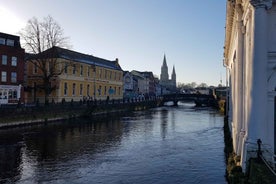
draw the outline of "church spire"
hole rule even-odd
[[[172,89],[176,89],[176,79],[175,66],[173,66],[173,69],[171,77],[171,83]]]
[[[166,66],[167,67],[166,59],[166,55],[164,53],[163,66]]]
[[[164,85],[168,83],[169,79],[168,71],[168,67],[166,61],[166,55],[164,54],[163,64],[161,68],[160,83],[162,85]]]
[[[172,74],[171,77],[172,81],[176,81],[176,75],[175,70],[175,66],[173,66]]]

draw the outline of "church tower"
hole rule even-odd
[[[160,81],[161,85],[167,85],[169,80],[168,69],[168,67],[166,61],[166,57],[164,54],[163,64],[161,68],[161,70]]]
[[[176,86],[176,79],[175,66],[173,66],[173,69],[171,77],[171,82],[172,88],[174,88],[175,90]]]

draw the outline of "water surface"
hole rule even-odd
[[[90,119],[79,119],[40,126],[0,130],[0,183],[101,183],[105,184],[110,183],[120,184],[137,183],[167,184],[172,183],[198,184],[215,183],[222,184],[226,183],[224,176],[225,172],[223,133],[223,117],[213,110],[204,108],[198,109],[189,104],[181,104],[177,107],[164,107],[143,111],[136,112],[128,116],[94,120]]]

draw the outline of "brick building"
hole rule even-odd
[[[24,91],[23,87],[24,75],[24,58],[25,52],[23,48],[21,48],[19,36],[12,35],[3,33],[0,32],[0,104],[13,104],[18,103],[19,100],[23,102],[24,100],[24,94],[23,96]]]

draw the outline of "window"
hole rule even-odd
[[[65,63],[64,69],[64,73],[67,74],[68,70],[68,63]]]
[[[103,77],[102,76],[102,71],[103,70],[99,69],[99,78]]]
[[[101,86],[99,86],[98,93],[100,97],[101,94]]]
[[[1,73],[1,82],[7,82],[7,72],[3,71]]]
[[[74,63],[73,68],[73,75],[76,74],[76,65]]]
[[[88,83],[87,88],[87,96],[89,96],[90,90],[90,85]]]
[[[104,95],[106,95],[107,89],[105,85],[104,90]]]
[[[13,99],[17,99],[17,91],[15,89],[12,93],[12,97]]]
[[[8,98],[11,99],[12,99],[13,94],[12,90],[9,90],[8,93]]]
[[[5,43],[9,46],[14,46],[14,40],[8,39],[7,38],[7,43]]]
[[[34,66],[33,70],[34,74],[36,74],[38,70],[38,68],[37,64],[34,64]]]
[[[80,84],[80,96],[82,96],[83,90],[83,84]]]
[[[114,72],[114,80],[116,80],[117,74],[118,73]]]
[[[77,84],[73,83],[72,94],[74,97],[75,95],[76,85]]]
[[[16,83],[17,81],[17,73],[15,72],[11,72],[11,81],[12,83]]]
[[[7,55],[2,55],[2,65],[7,65]]]
[[[68,86],[67,88],[67,83],[65,81],[64,86],[64,96],[67,96],[67,92]]]
[[[13,66],[17,66],[17,57],[14,57],[13,55],[11,65]]]
[[[89,78],[90,74],[90,69],[91,68],[87,67],[87,75]]]
[[[83,73],[83,66],[81,64],[80,69],[80,74],[82,77]]]
[[[110,81],[112,77],[112,71],[110,71]]]
[[[107,70],[105,70],[105,77],[103,78],[107,79]]]
[[[121,94],[121,87],[119,87],[119,92],[118,90],[120,96]]]
[[[5,38],[0,38],[0,45],[5,45]]]

